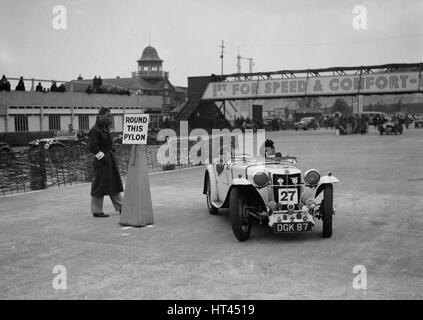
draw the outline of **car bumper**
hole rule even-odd
[[[311,222],[314,227],[315,223],[315,219],[314,216],[307,207],[304,206],[301,210],[297,210],[289,211],[285,210],[279,211],[274,211],[272,215],[269,216],[269,220],[268,225],[272,228],[275,223],[288,222]]]

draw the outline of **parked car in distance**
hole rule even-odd
[[[15,159],[15,155],[13,150],[11,146],[8,144],[4,142],[0,142],[0,164],[10,165]]]
[[[416,116],[414,120],[414,126],[415,128],[419,128],[423,127],[423,116]]]
[[[396,119],[392,117],[388,117],[386,121],[379,125],[378,129],[380,134],[381,135],[385,134],[388,135],[392,133],[397,134],[402,134],[403,132],[403,127],[401,123]]]
[[[294,128],[295,130],[302,129],[302,130],[315,129],[315,130],[319,127],[318,122],[314,117],[305,117],[300,120],[300,121],[295,123]]]
[[[87,145],[85,134],[81,131],[77,132],[59,131],[56,137],[37,139],[33,140],[29,142],[30,149],[35,150],[41,148],[45,150],[51,161],[55,163],[70,159],[74,155],[76,150],[75,147],[79,146],[83,147]],[[34,154],[30,152],[30,157]]]

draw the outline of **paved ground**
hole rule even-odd
[[[423,129],[410,129],[401,136],[378,136],[375,132],[366,136],[334,136],[332,132],[325,130],[302,132],[271,132],[266,135],[275,141],[277,149],[299,156],[301,169],[313,167],[324,172],[331,171],[343,182],[335,187],[335,205],[337,212],[334,222],[334,235],[329,239],[321,239],[321,222],[311,233],[301,234],[274,235],[268,227],[254,225],[250,239],[242,244],[233,237],[227,211],[216,217],[208,214],[202,192],[203,168],[150,175],[155,222],[154,227],[123,229],[118,225],[119,216],[112,212],[110,200],[106,200],[106,211],[113,215],[106,219],[94,219],[89,212],[89,184],[0,198],[0,299],[7,299],[215,299],[422,299],[423,277],[423,195]],[[352,286],[354,265],[364,265],[367,270],[367,290],[355,290]],[[55,275],[52,271],[55,265],[64,265],[67,271],[67,289],[60,291],[53,289],[52,282]]]

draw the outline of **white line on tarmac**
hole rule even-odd
[[[4,195],[0,196],[0,199],[3,198],[18,196],[36,193],[50,191],[63,189],[76,186],[88,185],[92,183],[91,182],[88,182],[84,183],[74,184],[58,188],[53,188],[38,190],[31,191],[20,193],[13,194],[9,195]],[[186,168],[172,170],[166,171],[162,171],[149,173],[149,176],[152,175],[164,174],[169,173],[174,173],[176,172],[190,170],[199,168],[203,168],[207,165],[201,165],[203,166],[198,166]]]
[[[126,230],[127,229],[134,228],[132,226],[128,226],[126,227],[122,227],[121,230]]]

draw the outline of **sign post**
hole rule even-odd
[[[125,192],[120,221],[120,225],[140,227],[152,224],[154,223],[147,162],[146,146],[148,133],[149,114],[124,114],[124,126],[122,144],[132,144],[132,146],[129,160]]]

